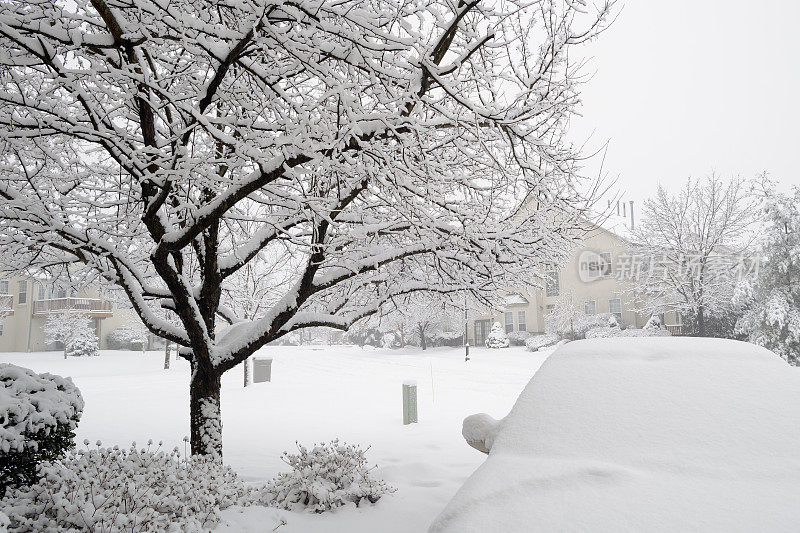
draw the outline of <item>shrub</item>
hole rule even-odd
[[[99,351],[97,339],[93,332],[88,332],[80,331],[72,338],[67,346],[66,353],[67,356],[76,356],[80,357],[85,356],[99,356]]]
[[[559,340],[557,334],[547,333],[542,335],[535,335],[528,338],[525,342],[526,349],[533,352],[537,351],[541,348],[556,344]]]
[[[430,345],[436,346],[459,347],[463,345],[463,331],[452,331],[448,332],[441,331],[432,333]]]
[[[666,329],[635,329],[631,328],[623,330],[618,328],[600,327],[598,328],[594,328],[588,331],[585,336],[586,339],[616,337],[640,337],[663,336],[672,336]]]
[[[291,472],[280,474],[266,485],[261,491],[260,501],[264,504],[290,510],[306,509],[313,512],[320,513],[351,503],[357,506],[364,500],[375,503],[385,494],[396,491],[382,480],[371,478],[371,471],[376,467],[368,467],[365,456],[366,450],[362,450],[359,446],[340,443],[337,438],[329,443],[316,444],[311,450],[297,443],[299,453],[295,454],[284,452],[282,459],[292,468]]]
[[[74,432],[80,419],[84,405],[80,392],[69,378],[65,378],[47,373],[37,374],[31,370],[0,362],[0,497],[5,492],[6,488],[35,482],[37,478],[36,465],[44,461],[53,460],[61,456],[74,445]]]
[[[501,348],[507,348],[509,345],[509,339],[503,327],[499,322],[495,322],[492,327],[490,332],[486,339],[485,343],[488,348],[498,349]]]
[[[573,340],[581,339],[585,337],[587,331],[594,328],[608,326],[610,319],[614,315],[604,314],[595,314],[591,315],[581,314],[576,314],[568,320],[557,321],[549,319],[549,316],[545,319],[547,332],[558,335],[561,338],[567,338]]]
[[[11,520],[10,531],[196,531],[211,529],[219,520],[219,511],[232,505],[247,504],[250,490],[230,468],[205,456],[182,459],[176,447],[170,454],[160,450],[136,449],[135,443],[127,450],[116,447],[90,449],[86,440],[86,449],[72,450],[64,459],[39,465],[40,481],[30,487],[11,489],[0,503]]]
[[[651,315],[647,322],[642,329],[647,330],[657,330],[661,328],[661,321],[658,315]]]
[[[147,342],[145,336],[140,334],[138,330],[129,326],[123,326],[115,329],[106,335],[106,343],[109,349],[114,350],[121,350],[142,351]]]
[[[531,333],[527,332],[520,331],[516,331],[507,334],[509,341],[512,346],[521,346],[525,345],[526,340],[531,337]]]

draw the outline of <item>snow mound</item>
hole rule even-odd
[[[431,526],[431,532],[532,531],[792,531],[800,519],[800,507],[786,495],[800,491],[800,374],[767,349],[727,339],[657,338],[609,338],[572,342],[556,350],[529,382],[499,430],[487,460],[468,480]]]

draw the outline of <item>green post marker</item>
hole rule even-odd
[[[403,383],[402,392],[403,390],[403,424],[406,425],[418,422],[417,409],[417,386],[416,381],[408,380]]]
[[[253,357],[253,383],[267,382],[271,381],[271,371],[272,357]]]

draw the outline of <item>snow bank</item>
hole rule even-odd
[[[556,351],[533,377],[502,424],[487,460],[468,480],[432,525],[431,532],[540,531],[792,531],[800,520],[800,509],[789,495],[799,493],[800,484],[800,374],[771,352],[753,345],[730,340],[687,338],[611,338],[572,342]]]

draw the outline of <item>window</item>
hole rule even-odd
[[[621,299],[617,298],[609,299],[609,312],[615,315],[618,321],[622,321],[622,314]]]
[[[596,313],[596,302],[595,300],[585,301],[585,314],[588,315],[595,315]]]
[[[37,300],[45,300],[46,298],[46,289],[44,285],[45,284],[39,283],[37,287]]]
[[[513,319],[513,312],[506,312],[505,315],[505,329],[506,333],[508,333],[513,332],[514,328]]]
[[[18,292],[18,304],[21,305],[26,304],[27,300],[27,281],[23,280],[18,282],[19,291]]]
[[[474,324],[475,340],[475,345],[479,346],[485,343],[487,337],[490,329],[489,324],[490,320],[476,320]]]
[[[519,310],[518,313],[518,331],[523,332],[527,331],[526,330],[526,312],[523,310]]]
[[[554,269],[550,269],[545,272],[545,279],[546,297],[554,297],[559,295],[559,281],[558,272]]]
[[[67,297],[67,292],[65,288],[58,288],[53,292],[55,293],[54,298],[58,299],[62,299]]]
[[[612,256],[611,252],[603,252],[599,254],[600,258],[600,275],[604,277],[612,276]]]
[[[9,284],[8,280],[0,280],[0,294],[9,294]]]
[[[1,320],[0,322],[0,336],[4,335],[3,334],[3,324]]]

